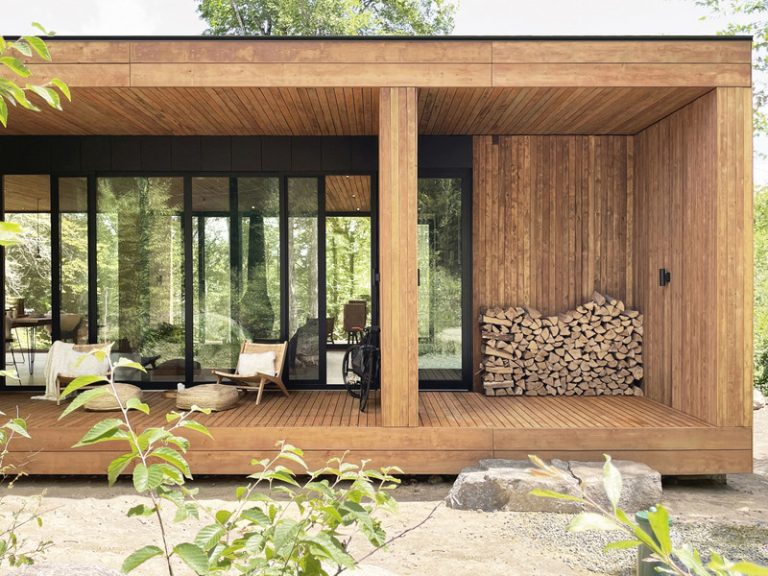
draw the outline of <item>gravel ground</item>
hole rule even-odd
[[[525,575],[556,576],[569,575],[632,575],[636,555],[632,552],[601,552],[611,534],[569,534],[564,530],[571,517],[557,514],[489,513],[450,510],[440,505],[429,520],[365,562],[400,575],[502,576]],[[42,529],[31,528],[25,534],[31,539],[49,539],[55,542],[44,563],[59,565],[98,565],[117,569],[124,557],[134,549],[153,542],[156,532],[149,518],[124,518],[125,511],[137,502],[129,484],[122,482],[110,490],[102,478],[62,478],[58,479],[27,479],[16,486],[7,502],[8,507],[44,490],[45,523]],[[674,518],[673,537],[678,541],[689,541],[703,552],[713,548],[734,559],[745,559],[768,565],[768,408],[755,413],[755,474],[728,476],[728,483],[665,483],[664,500]],[[390,536],[421,523],[448,493],[453,478],[407,479],[395,494],[401,506],[398,515],[384,519]],[[240,479],[202,478],[195,481],[204,502],[214,506],[231,497]],[[185,525],[172,528],[172,539],[190,538],[194,527]],[[139,576],[157,576],[158,566],[149,564],[133,573]],[[359,541],[353,544],[352,553],[359,558],[370,550]],[[73,567],[64,573],[75,574]]]

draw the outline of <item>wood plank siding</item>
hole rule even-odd
[[[214,441],[189,432],[192,447],[189,458],[194,473],[243,474],[252,472],[251,459],[273,453],[276,441],[283,439],[304,449],[310,465],[317,468],[328,458],[349,451],[348,460],[370,459],[373,466],[398,465],[408,474],[454,474],[483,458],[506,457],[525,460],[531,452],[544,457],[601,460],[603,453],[648,463],[665,474],[743,472],[751,469],[750,434],[746,428],[717,428],[681,412],[643,398],[604,397],[560,398],[488,398],[474,393],[421,392],[419,407],[419,428],[383,428],[381,406],[374,396],[366,414],[358,412],[357,404],[343,392],[293,392],[289,398],[269,393],[258,407],[246,396],[234,410],[198,417],[211,429]],[[103,474],[110,459],[118,455],[118,447],[102,444],[84,449],[72,449],[72,445],[105,414],[80,412],[58,421],[62,408],[50,402],[30,400],[27,394],[0,395],[0,410],[10,413],[17,407],[30,424],[32,440],[15,439],[10,460],[28,462],[24,470],[32,474]],[[174,402],[156,393],[146,393],[145,398],[153,410],[149,417],[136,413],[133,417],[138,426],[161,425]]]
[[[622,299],[630,306],[634,305],[633,288],[632,242],[633,234],[632,139],[621,136],[482,136],[474,138],[473,233],[473,311],[484,305],[531,305],[548,315],[571,309],[589,299],[594,289]],[[474,328],[474,350],[475,366],[479,361],[479,332]]]
[[[752,254],[751,249],[751,91],[740,89],[717,89],[635,136],[636,220],[636,288],[638,304],[646,313],[646,375],[648,396],[716,425],[751,426],[751,409],[748,405],[752,370],[751,333]],[[658,268],[667,267],[672,273],[672,283],[662,290],[658,285]]]

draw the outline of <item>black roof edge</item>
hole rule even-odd
[[[95,41],[102,40],[147,41],[203,41],[207,40],[230,41],[256,40],[261,41],[316,41],[320,40],[345,41],[400,41],[404,40],[457,42],[464,41],[564,41],[568,42],[593,41],[688,41],[694,42],[703,41],[752,41],[752,35],[674,35],[580,36],[569,35],[533,36],[474,36],[462,35],[419,36],[401,35],[377,36],[227,36],[199,35],[157,36],[135,35],[106,35],[102,36],[92,35],[61,35],[43,38],[47,41]],[[7,39],[15,35],[4,34]]]

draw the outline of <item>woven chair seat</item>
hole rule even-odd
[[[239,399],[239,392],[235,387],[217,384],[202,384],[180,391],[176,395],[176,408],[184,410],[189,410],[194,405],[200,408],[207,409],[214,411],[224,411],[233,408],[237,403]]]
[[[110,389],[110,385],[104,385],[100,387],[107,388],[107,392],[97,396],[88,401],[84,407],[86,410],[97,411],[114,411],[120,409],[116,399]],[[136,398],[141,399],[142,393],[141,389],[136,386],[124,383],[115,383],[115,388],[122,404],[124,406],[130,398]]]

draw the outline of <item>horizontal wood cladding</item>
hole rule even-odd
[[[479,136],[474,138],[473,238],[473,314],[483,305],[530,305],[549,315],[571,309],[590,299],[594,290],[622,299],[630,308],[634,306],[632,227],[634,205],[631,181],[632,145],[628,136]],[[476,327],[473,338],[475,366],[480,360],[480,339]]]
[[[604,41],[547,41],[544,47],[537,41],[506,42],[494,40],[492,52],[494,63],[540,63],[592,62],[647,63],[751,63],[751,46],[749,40],[723,43],[719,41],[687,42],[661,39],[651,42],[626,40]]]
[[[140,62],[148,63],[167,62],[205,62],[209,63],[240,62],[310,63],[315,62],[463,62],[467,63],[586,62],[668,63],[749,63],[751,59],[751,43],[747,40],[641,40],[571,40],[437,39],[432,41],[418,40],[342,40],[338,39],[244,40],[208,39],[84,40],[52,38],[49,43],[54,60],[63,63]]]
[[[292,41],[226,40],[147,40],[102,41],[55,40],[51,42],[54,61],[51,65],[35,61],[36,81],[60,74],[74,87],[143,86],[195,86],[199,87],[242,86],[276,87],[435,86],[750,86],[750,41],[622,40],[578,42],[549,41],[461,40],[375,40],[361,41],[296,39]],[[122,66],[101,77],[98,72],[101,66]]]
[[[635,137],[635,289],[638,306],[645,313],[646,393],[652,398],[718,426],[751,426],[751,217],[751,90],[734,88],[714,90],[665,119],[647,128]],[[672,280],[668,287],[659,287],[658,269],[669,268]]]

